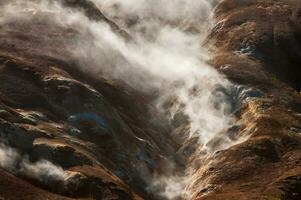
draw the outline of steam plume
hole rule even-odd
[[[46,160],[40,160],[34,163],[30,162],[26,156],[24,157],[19,154],[16,150],[3,144],[0,144],[0,167],[11,172],[12,173],[17,174],[38,180],[39,181],[46,184],[48,183],[52,183],[54,181],[63,181],[67,175],[63,169]]]
[[[39,3],[33,2],[25,4],[10,4],[3,10],[9,15],[19,17],[23,15],[32,16],[36,12],[44,12],[53,13],[52,21],[64,27],[73,27],[81,34],[75,44],[70,45],[69,50],[74,58],[78,60],[83,71],[97,77],[108,79],[123,83],[141,92],[153,95],[156,107],[172,121],[177,114],[184,116],[189,127],[186,138],[197,137],[199,149],[210,152],[217,149],[207,149],[207,144],[232,125],[234,119],[230,114],[230,105],[227,101],[223,92],[218,92],[217,88],[227,88],[232,85],[206,63],[210,55],[208,48],[203,45],[210,29],[214,21],[211,16],[211,5],[209,1],[201,0],[155,0],[151,1],[145,0],[129,0],[125,1],[119,0],[108,1],[102,0],[92,0],[111,18],[116,19],[119,25],[128,30],[133,37],[133,41],[128,41],[116,34],[107,23],[90,21],[83,13],[64,8],[58,4],[45,1]],[[160,185],[165,187],[162,195],[169,199],[174,199],[181,195],[174,191],[182,191],[190,176],[177,177],[163,177],[150,184],[155,186]],[[25,161],[21,161],[24,171],[38,173],[50,163],[29,164]],[[11,160],[8,156],[2,162],[9,167],[16,159]],[[225,138],[223,148],[227,148],[233,143]],[[56,169],[56,176],[60,177],[65,173],[60,169]],[[20,15],[16,16],[16,10],[21,10]],[[9,18],[2,17],[0,21],[7,20]],[[9,150],[5,155],[13,155]]]

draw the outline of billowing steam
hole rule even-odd
[[[36,180],[42,183],[46,184],[64,180],[67,175],[64,170],[60,167],[46,160],[40,160],[36,162],[30,162],[26,156],[24,157],[19,154],[16,150],[3,144],[0,144],[0,167],[15,174],[25,176]]]
[[[210,66],[206,62],[210,55],[206,47],[202,46],[213,23],[211,16],[211,7],[209,2],[204,0],[194,1],[190,0],[184,1],[180,0],[172,1],[152,1],[134,0],[126,1],[116,0],[110,1],[94,0],[110,18],[114,18],[134,37],[134,41],[127,41],[112,32],[109,27],[99,23],[88,23],[84,26],[93,36],[80,41],[77,49],[72,52],[79,58],[85,70],[93,71],[94,75],[123,82],[136,89],[146,93],[157,94],[155,104],[160,110],[168,115],[171,120],[180,113],[185,116],[190,126],[189,137],[199,137],[201,145],[205,148],[207,143],[213,139],[220,132],[229,127],[233,120],[229,114],[230,107],[222,92],[216,92],[218,88],[230,88],[230,83],[222,77]],[[183,23],[191,29],[183,28]],[[192,31],[193,28],[200,31]],[[136,20],[129,24],[132,19]]]
[[[22,11],[20,15],[32,16],[37,12],[53,13],[51,20],[62,26],[72,27],[78,31],[80,35],[76,43],[70,44],[71,55],[78,60],[83,71],[94,76],[112,80],[153,96],[156,107],[172,121],[177,116],[181,115],[188,126],[187,138],[198,137],[198,151],[210,152],[217,149],[207,148],[207,144],[218,136],[225,139],[220,148],[226,148],[232,144],[228,138],[219,134],[232,126],[233,120],[230,114],[230,104],[226,101],[225,94],[218,88],[228,88],[232,85],[206,63],[209,57],[208,46],[204,47],[206,37],[214,21],[211,17],[211,5],[209,0],[93,0],[109,18],[113,19],[134,38],[127,40],[113,31],[109,25],[103,22],[90,21],[83,13],[66,8],[50,1],[41,1],[41,3],[13,4],[6,6],[6,15],[10,14],[16,16],[16,9]],[[190,177],[189,170],[187,176],[163,176],[151,179],[150,190],[159,187],[163,197],[174,200],[180,196]],[[45,161],[34,164],[21,159],[21,169],[26,173],[30,173],[42,178],[45,174],[54,177],[64,177],[63,170]],[[15,170],[14,164],[19,158],[13,150],[1,147],[0,152],[1,158],[0,163],[2,167]],[[187,199],[191,194],[186,194]]]

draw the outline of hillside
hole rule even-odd
[[[130,1],[80,0],[1,0],[0,8],[0,200],[88,199],[103,200],[253,200],[301,200],[301,62],[301,3],[297,0],[234,0],[198,1],[188,0],[184,3],[179,0]]]

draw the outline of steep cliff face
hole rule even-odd
[[[301,181],[301,101],[300,94],[301,82],[300,57],[301,5],[298,0],[252,0],[248,1],[236,0],[215,1],[213,5],[205,1],[201,3],[173,4],[158,0],[154,4],[138,1],[105,3],[101,0],[81,0],[29,1],[0,1],[0,199],[169,199],[281,199],[288,200],[300,199]],[[213,13],[215,19],[210,18]]]

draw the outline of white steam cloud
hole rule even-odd
[[[229,113],[230,106],[222,92],[216,92],[216,88],[228,88],[231,84],[226,80],[215,70],[207,64],[207,60],[211,55],[203,44],[214,21],[211,17],[211,5],[209,1],[202,0],[93,0],[104,12],[109,17],[115,20],[133,36],[133,40],[126,40],[111,30],[110,26],[103,22],[91,21],[80,12],[64,8],[57,4],[46,1],[39,3],[29,3],[25,5],[11,4],[5,8],[8,15],[12,10],[16,17],[16,9],[22,11],[20,15],[34,16],[36,12],[42,12],[53,13],[51,20],[55,21],[58,25],[76,28],[81,35],[76,44],[70,45],[70,51],[80,64],[82,70],[96,77],[104,78],[125,84],[144,93],[151,94],[155,97],[154,103],[160,111],[168,116],[171,121],[178,115],[185,116],[185,121],[189,126],[187,133],[187,139],[196,136],[199,140],[199,150],[210,151],[207,147],[208,143],[217,137],[224,137],[220,134],[232,125],[234,120]],[[179,197],[187,184],[191,175],[189,168],[187,176],[162,176],[151,182],[150,187],[161,187],[162,195],[168,199],[175,199]],[[64,172],[59,168],[46,162],[33,164],[22,160],[22,170],[39,175],[36,177],[42,177],[41,172],[47,169],[51,169],[51,176],[64,177]],[[4,155],[0,162],[2,167],[10,168],[16,159],[11,159],[15,154],[13,150],[4,151],[2,146],[0,152]],[[225,136],[223,148],[226,148],[232,144]],[[184,194],[185,198],[189,199],[190,194]]]
[[[64,170],[60,167],[46,160],[40,160],[36,162],[30,162],[26,156],[24,157],[19,154],[16,150],[3,144],[0,144],[0,167],[10,172],[15,174],[24,176],[35,179],[42,183],[46,184],[51,183],[58,181],[63,181],[67,176]]]
[[[160,192],[160,196],[164,197],[164,198],[172,200],[179,199],[191,199],[192,195],[192,193],[184,190],[185,186],[189,184],[190,180],[190,178],[185,176],[178,176],[174,175],[176,176],[162,176],[154,177],[150,184],[149,188],[148,189],[152,192]]]
[[[154,29],[159,29],[163,26],[167,24],[175,25],[179,28],[184,29],[194,26],[195,29],[199,31],[204,31],[207,29],[203,27],[207,25],[212,22],[208,20],[208,16],[210,16],[211,12],[211,4],[206,0],[172,0],[154,0],[150,1],[146,0],[130,0],[126,1],[116,0],[93,0],[101,9],[105,14],[116,21],[122,25],[135,26],[135,32],[139,29],[144,28],[148,34],[154,32]],[[132,31],[132,35],[136,33]],[[141,23],[142,20],[145,23]]]
[[[229,104],[225,101],[222,91],[214,96],[213,92],[217,87],[228,88],[231,84],[222,77],[210,66],[206,62],[210,55],[206,48],[201,45],[204,41],[214,21],[211,17],[211,7],[208,1],[201,0],[197,1],[184,1],[180,0],[172,1],[151,1],[135,0],[125,1],[117,0],[111,1],[93,0],[102,7],[105,13],[116,16],[120,19],[127,20],[127,17],[138,16],[135,26],[144,27],[144,31],[140,32],[130,26],[124,26],[125,29],[134,35],[134,42],[128,42],[111,31],[110,27],[101,23],[90,22],[85,24],[86,30],[93,35],[79,41],[78,49],[73,50],[74,54],[78,57],[84,69],[96,75],[117,81],[121,80],[137,90],[150,93],[157,92],[156,106],[169,115],[171,119],[179,113],[184,114],[188,119],[190,126],[189,137],[198,136],[203,147],[220,132],[230,126],[233,120],[229,115]],[[182,30],[178,25],[190,15],[194,21],[186,22],[203,30],[203,34]],[[168,23],[170,21],[176,24]]]

